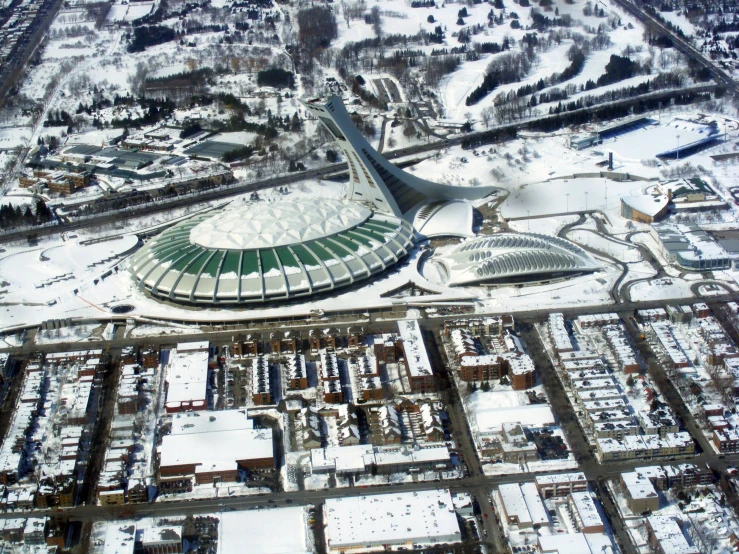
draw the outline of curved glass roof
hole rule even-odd
[[[449,279],[447,284],[473,284],[477,282],[502,282],[513,279],[520,280],[529,276],[533,279],[545,275],[553,275],[597,270],[599,266],[583,249],[571,242],[560,238],[530,233],[501,233],[495,235],[479,237],[461,244],[450,252],[433,260],[443,266]]]
[[[411,224],[397,217],[375,213],[352,202],[320,200],[321,206],[311,200],[311,210],[320,214],[301,218],[308,202],[279,202],[279,212],[273,209],[277,204],[258,203],[213,214],[199,215],[175,225],[152,239],[131,258],[130,269],[139,285],[156,297],[194,304],[236,304],[264,302],[310,295],[353,284],[391,267],[407,254],[413,243],[413,230]],[[236,220],[253,232],[262,224],[252,222],[250,218],[265,213],[277,218],[281,214],[290,213],[307,223],[300,229],[297,238],[290,230],[259,233],[255,235],[237,232]],[[326,221],[345,205],[348,213],[339,214],[337,223]],[[202,229],[212,230],[209,241],[203,240]],[[240,246],[250,235],[254,240]],[[231,225],[235,231],[229,235],[226,231]],[[219,225],[222,220],[231,223]]]

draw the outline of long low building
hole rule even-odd
[[[341,476],[365,474],[374,471],[380,474],[389,474],[401,472],[417,473],[427,471],[439,471],[450,468],[451,463],[449,449],[444,443],[435,443],[422,448],[414,448],[407,445],[380,446],[364,445],[356,445],[335,447],[317,448],[312,449],[310,457],[312,471],[316,473],[329,473]]]
[[[414,545],[453,544],[461,541],[462,537],[449,490],[437,490],[365,496],[353,496],[326,500],[324,506],[324,518],[326,542],[330,553],[350,552],[367,552],[401,548],[412,549]]]
[[[207,409],[207,400],[209,349],[209,344],[206,340],[202,342],[180,343],[170,354],[170,362],[167,368],[166,380],[167,384],[167,396],[165,408],[168,413],[191,411],[201,411]]]
[[[167,492],[178,492],[190,489],[195,484],[236,481],[239,469],[270,469],[274,467],[273,439],[271,429],[255,429],[253,420],[247,419],[245,412],[240,410],[229,410],[216,412],[194,412],[178,414],[173,417],[171,434],[163,436],[162,445],[158,448],[159,458],[160,488]]]

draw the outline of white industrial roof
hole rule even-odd
[[[353,227],[368,219],[372,212],[358,203],[337,199],[322,198],[317,202],[315,198],[284,200],[272,203],[256,203],[246,207],[241,205],[217,214],[193,227],[190,232],[190,242],[206,248],[245,249],[266,248],[300,243],[324,237]]]
[[[109,525],[106,531],[106,535],[103,550],[103,554],[132,554],[134,550],[136,531],[136,525],[132,523],[127,524],[113,524]]]
[[[528,405],[481,408],[476,411],[477,422],[480,432],[483,433],[497,430],[499,431],[504,423],[519,423],[525,427],[541,427],[555,423],[555,419],[549,406],[545,404],[532,404]]]
[[[247,551],[251,554],[308,554],[312,551],[307,544],[305,516],[305,509],[301,507],[285,507],[287,508],[251,510],[227,512],[219,514],[220,523],[218,537],[218,550],[220,554],[242,554]]]
[[[516,516],[519,524],[548,524],[549,520],[546,509],[542,502],[535,484],[530,482],[521,484],[506,484],[500,485],[498,489],[501,500],[504,505],[506,514],[510,517]]]
[[[460,530],[449,490],[431,490],[414,492],[338,498],[325,500],[325,512],[326,534],[331,550],[354,545],[380,545],[411,541],[421,543],[442,543],[457,542],[461,540]]]
[[[248,419],[242,411],[230,410],[215,412],[194,412],[178,414],[173,418],[172,434],[164,436],[160,449],[161,467],[188,465],[198,465],[195,471],[214,471],[226,469],[235,469],[237,461],[264,459],[273,458],[272,429],[253,429],[253,421]]]
[[[186,349],[184,353],[176,350],[171,353],[169,366],[167,372],[167,381],[168,385],[167,396],[167,402],[180,402],[205,401],[207,393],[207,380],[209,351]]]
[[[547,554],[592,554],[590,547],[584,534],[580,533],[566,534],[544,535],[539,536],[539,543],[542,553]]]

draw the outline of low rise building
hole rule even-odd
[[[578,531],[584,533],[600,533],[604,532],[605,528],[603,521],[597,508],[594,500],[588,491],[570,493],[568,500],[568,510]]]
[[[142,550],[144,554],[179,554],[183,552],[183,531],[182,526],[169,526],[165,527],[148,527],[141,530],[137,533],[137,540],[141,545]]]
[[[258,406],[272,404],[271,370],[268,358],[261,354],[252,360],[251,373],[252,400],[254,404]]]
[[[588,490],[588,482],[583,472],[575,472],[573,473],[567,473],[544,475],[536,475],[535,480],[536,486],[539,493],[543,498],[558,497],[563,497],[575,492],[583,492]]]
[[[272,469],[274,465],[272,430],[255,428],[253,420],[248,419],[241,409],[215,412],[178,414],[174,416],[171,434],[164,436],[158,449],[159,461],[159,485],[162,492],[178,492],[190,489],[196,484],[237,481],[239,469]]]
[[[561,313],[552,313],[549,315],[548,322],[549,334],[554,350],[559,354],[573,351],[574,347],[568,333],[565,323],[564,315]]]
[[[207,385],[209,354],[209,345],[208,341],[188,343],[178,343],[176,349],[171,351],[166,375],[167,383],[167,395],[165,408],[168,413],[173,413],[191,411],[201,411],[207,409]]]
[[[502,511],[501,517],[510,525],[516,525],[521,529],[531,528],[535,525],[549,524],[548,513],[540,497],[536,486],[532,483],[499,485],[497,495]]]
[[[628,472],[620,474],[620,482],[630,510],[635,514],[641,514],[645,512],[656,512],[659,508],[659,497],[650,479],[644,473],[637,471],[632,472]]]
[[[413,545],[454,544],[463,540],[451,496],[447,489],[406,493],[346,497],[326,500],[323,509],[326,541],[329,553],[364,552],[401,548],[412,549]]]
[[[420,328],[416,320],[398,321],[398,328],[401,339],[404,356],[405,369],[410,385],[411,393],[429,393],[435,390],[434,375]]]
[[[691,545],[684,533],[682,527],[682,521],[676,516],[661,516],[657,515],[648,517],[646,523],[648,539],[652,546],[658,554],[700,554],[700,550],[696,547]]]

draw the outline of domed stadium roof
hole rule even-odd
[[[413,230],[411,224],[397,217],[374,212],[356,203],[342,200],[317,199],[313,200],[286,200],[268,204],[262,202],[193,217],[170,228],[149,241],[131,260],[130,269],[139,286],[159,298],[194,304],[250,304],[304,297],[353,284],[368,278],[394,265],[407,254],[413,244]]]
[[[230,249],[265,248],[296,244],[337,233],[358,225],[366,220],[372,215],[371,211],[356,203],[338,199],[301,199],[288,202],[279,202],[265,205],[257,203],[246,208],[230,209],[217,218],[209,218],[192,228],[190,235],[191,242],[207,248],[225,248]]]
[[[451,285],[473,284],[486,282],[497,283],[530,281],[598,270],[600,266],[584,250],[573,243],[559,238],[530,233],[502,233],[495,235],[480,237],[461,244],[450,252],[431,259],[441,268],[447,280],[446,284]]]

